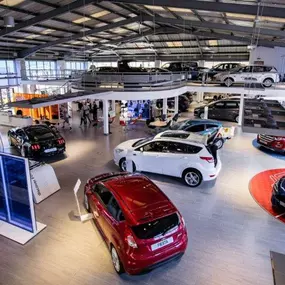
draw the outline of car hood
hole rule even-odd
[[[142,139],[142,138],[138,139],[134,139],[126,141],[122,143],[115,147],[117,148],[114,149],[121,149],[126,150],[133,149],[132,145],[136,142]]]

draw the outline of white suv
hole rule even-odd
[[[215,179],[218,175],[221,169],[221,162],[217,152],[216,146],[207,146],[203,143],[191,140],[188,132],[180,131],[166,131],[159,134],[154,137],[141,139],[130,140],[122,143],[114,149],[114,162],[121,168],[122,172],[127,170],[127,164],[126,157],[131,156],[130,160],[133,160],[133,170],[143,171],[167,175],[182,178],[186,185],[192,187],[196,187],[201,184],[202,180],[207,181]]]
[[[235,83],[259,83],[266,87],[271,87],[274,83],[278,83],[280,81],[280,77],[275,67],[269,66],[259,66],[256,65],[252,66],[246,66],[241,68],[237,70],[221,73],[217,74],[214,78],[216,81],[220,81],[222,85],[230,86]]]

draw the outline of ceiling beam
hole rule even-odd
[[[167,18],[159,16],[156,16],[155,21],[161,23],[176,25],[188,26],[192,27],[201,28],[215,29],[228,31],[235,32],[247,33],[252,34],[254,33],[254,29],[250,27],[224,24],[211,22],[202,21],[204,22],[198,21],[184,20],[171,18]],[[279,37],[281,38],[285,38],[285,31],[269,29],[263,28],[259,28],[261,29],[258,29],[260,35],[273,36]],[[147,15],[142,15],[143,22],[144,21],[148,21],[152,18],[151,17]]]
[[[14,27],[2,29],[0,32],[0,37],[15,32],[33,25],[35,25],[46,20],[50,19],[62,14],[69,12],[73,10],[97,1],[91,0],[77,0],[69,4],[62,6],[59,8],[53,10],[46,13],[41,14],[21,23],[16,25]]]
[[[40,45],[33,48],[24,50],[20,52],[18,56],[22,58],[26,57],[34,53],[39,50],[67,42],[72,40],[76,40],[89,35],[98,33],[102,32],[129,24],[135,22],[140,21],[141,17],[138,16],[136,17],[124,20],[101,27],[99,27],[89,30],[85,32],[78,33],[78,34],[67,37],[54,41],[49,42],[45,44]]]
[[[199,10],[208,11],[223,12],[243,14],[252,15],[257,15],[258,5],[244,4],[245,3],[240,4],[217,2],[210,2],[191,0],[154,0],[156,1],[150,0],[110,0],[110,2],[117,3],[115,2],[123,3],[144,5],[167,6],[172,7],[192,9]],[[277,17],[284,18],[285,12],[285,8],[264,6],[262,16]]]

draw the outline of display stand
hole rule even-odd
[[[93,219],[93,215],[89,213],[88,214],[84,214],[82,215],[79,202],[77,194],[81,184],[81,180],[79,179],[78,179],[74,187],[74,193],[77,206],[80,219],[81,222],[83,222],[87,221],[91,219]]]

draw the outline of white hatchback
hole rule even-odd
[[[280,81],[280,77],[275,67],[269,66],[259,66],[256,65],[252,66],[246,66],[239,69],[227,72],[220,73],[214,76],[214,80],[222,82],[220,83],[229,87],[235,83],[257,83],[261,84],[265,87],[271,87],[274,83],[278,83]]]
[[[218,175],[221,169],[221,162],[215,145],[207,146],[200,142],[194,141],[189,139],[189,133],[182,131],[166,131],[155,136],[156,137],[129,140],[118,145],[114,150],[114,163],[120,167],[122,171],[127,171],[127,163],[126,158],[129,157],[133,164],[133,171],[143,171],[167,175],[182,178],[186,185],[192,187],[196,187],[201,184],[202,181],[207,181],[215,179]]]

